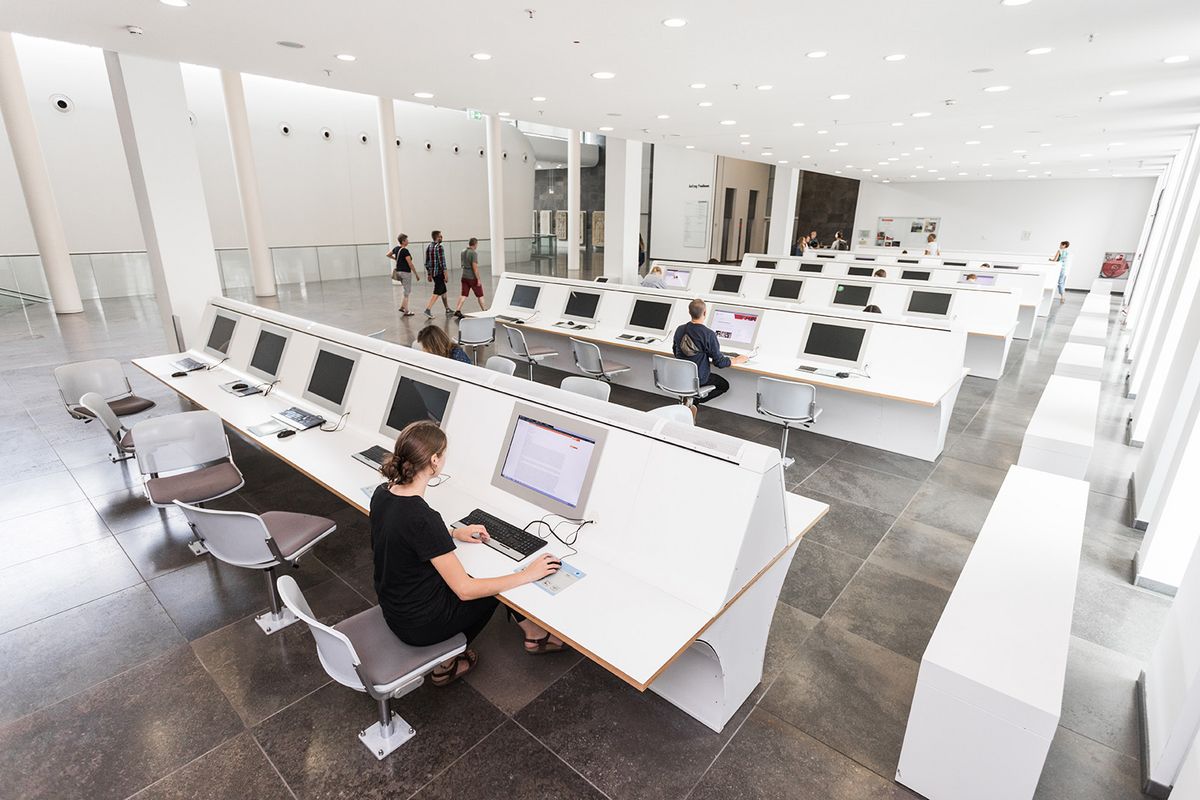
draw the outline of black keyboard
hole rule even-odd
[[[271,416],[278,420],[300,429],[305,430],[322,425],[326,419],[316,414],[312,414],[296,407],[292,407]]]
[[[352,458],[368,466],[375,468],[382,468],[384,462],[391,451],[379,446],[373,446],[365,450],[352,454]]]
[[[485,544],[518,562],[546,546],[546,541],[479,509],[475,509],[460,521],[462,525],[483,525],[491,538]]]

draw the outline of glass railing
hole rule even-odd
[[[99,252],[71,254],[71,260],[82,300],[154,294],[147,252]],[[45,302],[50,297],[40,256],[33,254],[0,256],[0,292],[15,294],[30,300]]]

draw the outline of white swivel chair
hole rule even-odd
[[[665,418],[673,422],[690,426],[694,425],[694,420],[692,414],[686,406],[679,404],[674,404],[666,406],[650,409],[647,413],[656,416]]]
[[[710,386],[703,386],[699,384],[697,367],[695,363],[689,360],[659,355],[654,355],[652,359],[654,383],[659,390],[677,397],[682,405],[692,408],[695,400],[706,397],[716,387]]]
[[[228,440],[220,416],[210,411],[193,411],[144,420],[133,427],[132,435],[137,444],[135,452],[139,469],[144,479],[144,488],[151,505],[157,508],[171,507],[176,500],[191,504],[201,504],[234,492],[244,484],[243,476],[233,462]],[[195,540],[188,545],[194,554],[200,555],[207,551],[201,541]]]
[[[604,360],[597,345],[571,337],[570,339],[576,366],[582,373],[596,379],[607,381],[611,381],[614,376],[629,371],[631,367],[621,363]]]
[[[478,317],[465,317],[459,321],[458,338],[458,345],[464,349],[471,348],[472,363],[478,364],[477,352],[478,348],[490,345],[495,341],[495,318],[490,316],[482,316]]]
[[[516,364],[512,360],[501,356],[490,356],[485,363],[485,368],[500,373],[511,376],[515,374]]]
[[[139,413],[153,407],[155,402],[136,396],[118,361],[111,359],[98,359],[62,365],[55,368],[54,372],[61,396],[68,413],[75,419],[91,419],[91,413],[81,407],[81,399],[84,394],[94,391],[106,400],[116,415],[123,416]]]
[[[324,625],[317,620],[294,579],[285,575],[278,580],[279,593],[286,607],[308,625],[316,643],[319,659],[327,674],[338,683],[371,696],[378,703],[379,721],[359,733],[359,738],[377,759],[383,759],[415,735],[413,727],[391,709],[391,701],[418,688],[426,675],[440,663],[464,652],[467,644],[464,636],[459,634],[439,644],[426,647],[414,647],[404,644],[389,628],[378,605],[331,626]]]
[[[131,432],[123,426],[111,407],[99,393],[93,392],[87,392],[80,399],[80,407],[103,425],[109,434],[115,446],[115,452],[108,455],[113,464],[134,458],[134,446]]]
[[[547,358],[557,356],[558,352],[552,348],[538,347],[530,348],[527,344],[523,332],[515,327],[504,325],[510,348],[518,359],[527,362],[530,382],[534,380],[534,366]]]
[[[330,519],[306,514],[274,511],[258,515],[246,512],[211,510],[177,501],[175,505],[181,509],[197,539],[204,544],[214,557],[234,566],[262,570],[266,576],[271,612],[255,618],[256,623],[268,635],[295,623],[298,619],[289,609],[280,607],[276,589],[275,567],[283,563],[294,565],[320,541],[336,530],[336,523]]]
[[[561,389],[607,402],[609,398],[611,390],[610,384],[591,378],[579,376],[567,376],[560,383]]]
[[[758,413],[783,422],[783,430],[780,448],[784,466],[790,466],[795,460],[787,456],[787,449],[789,429],[792,424],[810,428],[823,411],[816,403],[816,390],[813,385],[765,377],[760,377],[757,382],[756,409]]]

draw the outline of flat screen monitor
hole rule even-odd
[[[755,267],[759,269],[777,269],[777,261],[773,260],[756,260]]]
[[[855,256],[855,260],[858,261],[869,262],[873,262],[876,260],[874,256]]]
[[[715,276],[712,290],[713,292],[722,293],[730,293],[735,294],[740,292],[743,276],[739,274],[723,274],[719,273]]]
[[[666,288],[671,289],[686,289],[690,281],[691,270],[667,267],[664,271],[663,282]]]
[[[761,313],[756,311],[721,307],[716,307],[709,318],[709,325],[722,345],[727,344],[732,347],[752,349],[755,344]]]
[[[800,272],[817,273],[823,272],[824,266],[823,264],[800,263],[798,269]]]
[[[995,276],[986,274],[974,273],[963,273],[959,275],[958,283],[963,284],[981,286],[993,286],[995,283]]]
[[[594,282],[599,283],[605,283],[609,282],[609,278],[606,276],[599,276],[594,279]]]
[[[816,254],[816,258],[828,259],[832,259],[836,258],[836,254],[832,253],[827,254],[820,253]]]
[[[601,295],[597,293],[573,290],[570,293],[563,312],[564,317],[580,320],[591,321],[595,319],[596,313]]]
[[[662,332],[666,329],[672,307],[672,303],[643,299],[636,299],[628,323],[628,327],[653,332]]]
[[[419,421],[431,421],[441,425],[448,412],[453,394],[454,384],[448,382],[444,385],[436,384],[430,379],[423,378],[419,380],[401,372],[397,376],[391,395],[391,401],[388,407],[380,429],[381,434],[391,437],[398,436],[408,424]]]
[[[210,334],[206,343],[205,350],[211,354],[221,357],[227,356],[237,322],[237,317],[217,313],[214,318]]]
[[[772,281],[768,296],[773,299],[798,300],[800,296],[803,286],[803,280],[798,280],[781,278],[777,278]]]
[[[841,365],[849,364],[858,365],[860,361],[866,339],[867,329],[863,327],[836,324],[814,320],[809,323],[801,353],[802,357]]]
[[[967,263],[964,261],[945,261],[942,263],[946,266],[961,267],[966,267]],[[914,261],[913,263],[918,263]]]
[[[912,264],[914,265],[919,263],[919,259],[910,259],[898,258],[896,263],[903,264]],[[966,266],[964,264],[959,266]]]
[[[850,266],[848,269],[848,275],[852,276],[871,277],[874,273],[874,267],[868,267]]]
[[[519,283],[514,285],[510,306],[531,310],[535,310],[540,291],[540,286],[524,284]]]
[[[350,382],[355,371],[358,359],[357,352],[327,344],[321,344],[318,348],[303,397],[336,413],[343,413]]]
[[[938,292],[914,289],[910,294],[907,306],[907,313],[944,317],[948,315],[953,298],[953,294],[946,292]]]
[[[507,446],[498,460],[491,484],[504,491],[527,500],[543,509],[574,518],[582,517],[602,452],[605,430],[573,418],[519,404],[514,411],[507,430]]]
[[[869,304],[872,290],[871,286],[838,283],[833,298],[833,303],[839,305],[855,306],[860,308]]]
[[[263,326],[259,332],[257,342],[248,366],[247,371],[265,380],[272,381],[278,376],[280,364],[289,340],[288,334],[282,329]]]
[[[931,273],[927,271],[913,270],[902,270],[901,279],[906,280],[916,280],[929,281],[930,279]]]
[[[1015,270],[1019,270],[1019,265],[1011,264],[1013,265],[1005,264],[995,264],[992,268],[998,269]]]

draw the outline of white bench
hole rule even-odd
[[[1090,290],[1092,293],[1111,294],[1113,284],[1114,280],[1105,278],[1096,278],[1093,282]]]
[[[1054,375],[1100,381],[1102,376],[1105,348],[1099,345],[1083,344],[1072,342],[1068,342],[1064,347],[1056,364]]]
[[[1080,315],[1072,327],[1068,338],[1068,342],[1106,346],[1107,340],[1107,317],[1101,317]]]
[[[1049,380],[1025,432],[1018,461],[1019,465],[1078,479],[1085,477],[1094,445],[1100,393],[1099,381],[1054,375]]]
[[[923,655],[895,780],[931,800],[1017,800],[1033,796],[1060,718],[1076,585],[1089,484],[1012,465]]]
[[[1081,316],[1101,317],[1107,319],[1111,312],[1111,295],[1107,293],[1092,291],[1085,298],[1080,311]]]

